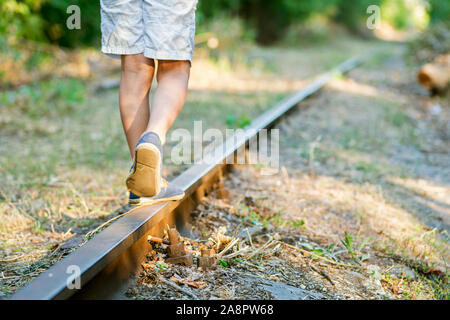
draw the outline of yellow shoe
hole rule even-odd
[[[152,197],[141,197],[137,196],[131,192],[129,196],[129,205],[149,205],[162,202],[169,201],[174,201],[183,199],[185,194],[183,190],[175,185],[169,184],[166,180],[162,179],[161,184],[162,182],[162,187],[160,192],[156,195]]]
[[[142,136],[136,146],[134,163],[130,172],[126,180],[127,189],[136,196],[145,197],[152,197],[160,193],[162,186],[162,179],[161,175],[162,169],[162,149],[161,142],[158,135],[153,132],[148,132]]]

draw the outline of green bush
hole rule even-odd
[[[444,23],[448,25],[450,24],[450,1],[446,0],[429,0],[430,7],[429,8],[429,12],[431,23]]]
[[[383,1],[382,8],[382,12],[381,10],[383,20],[388,22],[398,29],[405,29],[408,25],[410,13],[406,5],[404,0],[390,0],[388,1]]]
[[[256,38],[259,42],[269,44],[283,37],[288,26],[294,23],[303,22],[313,15],[320,15],[332,19],[346,26],[351,30],[358,31],[364,26],[367,15],[366,10],[369,5],[379,5],[383,8],[382,13],[383,18],[397,27],[401,28],[411,25],[411,10],[405,0],[259,0],[199,0],[197,14],[197,22],[200,27],[219,17],[241,17],[246,23],[247,28],[256,32]],[[83,45],[99,45],[100,39],[100,9],[98,0],[0,0],[0,38],[13,38],[49,42],[68,47],[77,47]],[[429,3],[428,13],[433,24],[442,21],[448,24],[450,20],[450,2],[445,0],[423,0]],[[81,20],[82,26],[80,30],[68,30],[65,25],[68,17],[66,10],[72,4],[78,5],[81,9]]]
[[[41,41],[45,39],[43,29],[44,31],[44,21],[40,15],[40,11],[44,0],[28,0],[24,1],[12,0],[0,0],[0,38],[10,37]]]
[[[46,0],[45,4],[42,6],[41,17],[46,21],[45,26],[45,33],[48,40],[54,43],[67,47],[76,47],[82,45],[98,45],[100,40],[100,5],[98,0],[79,0],[75,1],[71,0]],[[69,15],[66,11],[68,7],[73,4],[80,6],[81,16],[81,29],[69,30],[66,26],[66,22]]]

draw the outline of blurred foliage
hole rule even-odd
[[[5,38],[11,43],[16,43],[18,40],[23,39],[53,43],[68,47],[75,47],[81,45],[95,45],[99,39],[100,31],[100,6],[99,1],[83,0],[0,0],[0,37],[5,42]],[[69,15],[66,11],[68,7],[73,4],[78,5],[81,9],[81,14],[82,28],[79,30],[69,30],[66,26],[66,21]]]
[[[45,27],[44,20],[41,14],[42,5],[45,0],[28,0],[24,1],[14,0],[0,0],[0,36],[11,36],[19,38],[25,38],[31,40],[43,40],[44,30]]]
[[[45,31],[46,36],[51,42],[55,42],[62,46],[73,47],[82,44],[95,45],[99,39],[100,29],[100,5],[98,0],[44,0],[45,3],[42,8],[42,17],[46,22],[47,27]],[[66,21],[69,16],[66,12],[67,8],[74,3],[79,6],[81,10],[81,20],[82,26],[80,30],[68,30],[66,26]]]
[[[369,5],[381,5],[383,20],[398,28],[419,27],[425,27],[430,19],[433,24],[442,21],[448,23],[450,16],[450,1],[438,0],[360,0],[356,1],[342,0],[222,0],[207,1],[200,0],[198,4],[197,19],[200,28],[220,16],[239,17],[245,22],[247,30],[253,33],[257,41],[263,44],[269,44],[282,38],[291,24],[307,21],[312,16],[319,15],[342,24],[352,31],[357,32],[365,30],[365,21],[368,16],[366,10]],[[54,43],[68,47],[77,47],[81,45],[98,45],[100,34],[100,6],[99,1],[86,0],[0,0],[0,38],[9,43],[22,39]],[[81,18],[82,28],[78,30],[70,30],[66,28],[66,21],[69,16],[66,11],[68,6],[73,4],[78,5],[81,9]]]
[[[76,105],[83,102],[86,88],[84,83],[76,79],[55,79],[47,81],[41,81],[27,85],[22,85],[16,90],[0,92],[0,104],[7,107],[20,110],[24,114],[32,118],[48,116],[60,116],[68,113],[74,109]]]
[[[368,16],[367,12],[367,8],[371,5],[381,5],[382,0],[368,0],[350,1],[346,1],[342,0],[337,2],[337,8],[335,16],[335,20],[341,23],[345,26],[350,30],[354,32],[360,32],[365,26],[365,20]]]
[[[387,21],[397,29],[405,29],[412,28],[420,30],[424,30],[429,25],[430,15],[426,8],[436,8],[434,6],[430,7],[430,4],[423,0],[408,1],[402,0],[392,0],[388,1],[384,1],[381,6],[382,20]]]
[[[422,34],[422,35],[413,41],[409,43],[409,50],[415,60],[421,62],[429,62],[433,60],[437,55],[449,53],[450,51],[450,29],[448,23],[442,22],[432,24],[429,28],[427,32]]]
[[[450,23],[450,1],[446,0],[428,0],[428,1],[430,5],[429,11],[430,19],[432,23],[443,23],[447,24],[447,27]]]
[[[383,18],[392,23],[395,28],[400,29],[407,27],[408,23],[408,17],[409,13],[405,1],[401,0],[393,0],[389,1],[385,1],[382,5],[381,11]]]
[[[228,128],[243,128],[251,124],[251,120],[248,115],[244,113],[238,117],[233,113],[231,113],[226,116],[226,120],[225,122]]]

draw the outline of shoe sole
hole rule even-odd
[[[139,206],[147,205],[151,205],[162,202],[171,201],[175,201],[183,199],[185,194],[183,193],[184,194],[175,195],[170,197],[154,199],[150,199],[146,197],[142,197],[139,199],[133,200],[129,200],[128,204],[130,205]]]
[[[158,148],[153,143],[142,143],[136,148],[135,157],[135,167],[126,180],[126,184],[129,191],[138,196],[143,197],[151,197],[157,195],[161,189],[161,162],[162,156]]]

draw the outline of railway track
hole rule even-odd
[[[163,235],[164,229],[167,225],[174,226],[183,234],[188,235],[190,214],[204,195],[222,178],[231,165],[226,163],[226,159],[234,154],[240,148],[245,146],[261,129],[269,129],[300,102],[319,90],[337,74],[346,73],[361,63],[360,58],[352,58],[319,77],[306,87],[283,100],[254,120],[244,130],[244,134],[232,136],[214,150],[209,162],[197,163],[171,181],[185,190],[185,196],[183,200],[135,208],[99,233],[95,237],[44,272],[12,296],[11,300],[91,299],[125,299],[125,292],[135,282],[148,249],[147,236],[150,235],[159,237]]]

